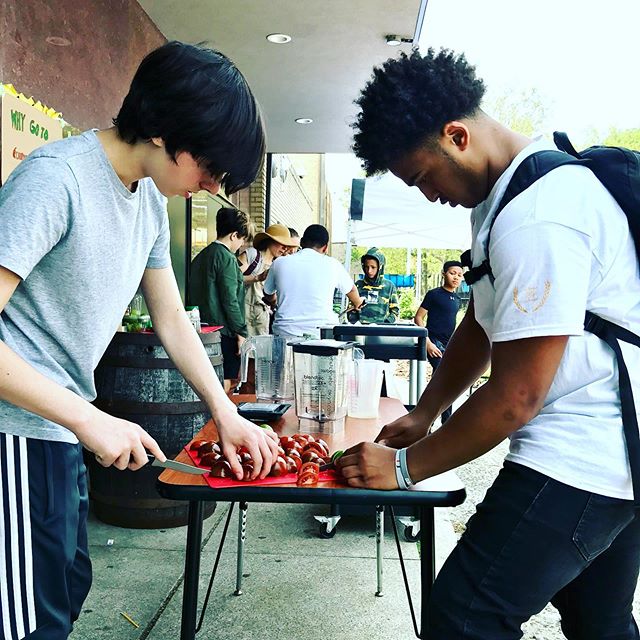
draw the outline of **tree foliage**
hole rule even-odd
[[[407,261],[407,249],[403,248],[378,248],[384,254],[386,262],[385,272],[391,274],[405,274]],[[370,247],[358,246],[352,246],[351,258],[352,268],[355,271],[361,271],[361,256],[365,254]],[[413,264],[415,267],[415,259],[414,257]],[[413,254],[415,257],[415,250]]]
[[[441,285],[441,274],[444,263],[450,260],[459,260],[462,249],[425,249],[421,251],[422,286],[420,291],[411,290],[411,296],[421,300],[427,290]],[[417,249],[378,247],[385,256],[386,261],[385,274],[412,274],[417,276]],[[361,273],[361,256],[371,247],[353,246],[351,254],[351,267],[353,273]],[[408,270],[407,269],[407,253],[409,253]]]
[[[423,251],[422,256],[422,271],[423,275],[422,282],[422,291],[418,292],[418,297],[423,297],[426,291],[441,285],[441,273],[445,262],[452,260],[459,260],[463,249],[431,249]]]
[[[620,130],[614,127],[611,127],[607,135],[602,142],[602,144],[612,146],[620,146],[636,150],[640,150],[640,128],[637,128]]]
[[[399,317],[402,319],[413,319],[417,310],[419,304],[415,297],[413,289],[401,289],[399,292]]]
[[[536,88],[530,88],[509,92],[488,98],[482,106],[486,113],[507,127],[526,136],[530,136],[545,129],[548,114],[545,105],[546,101]]]

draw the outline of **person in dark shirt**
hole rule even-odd
[[[427,358],[433,369],[435,371],[440,363],[444,351],[455,329],[456,323],[456,316],[461,306],[461,298],[455,293],[463,277],[462,264],[457,261],[446,261],[443,267],[443,286],[428,291],[414,317],[414,323],[419,326],[425,326],[425,317],[428,332],[427,345]],[[448,419],[452,412],[451,405],[442,413],[441,418],[442,424]]]
[[[217,239],[200,252],[192,261],[188,297],[189,303],[199,307],[202,320],[211,325],[222,325],[221,334],[221,347],[223,356],[224,384],[225,391],[229,391],[232,381],[238,378],[240,364],[239,351],[248,334],[245,315],[244,290],[243,276],[239,266],[236,254],[246,239],[253,235],[253,226],[247,214],[233,208],[222,208],[217,212],[216,221]]]

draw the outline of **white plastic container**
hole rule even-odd
[[[371,359],[358,359],[352,361],[352,367],[349,377],[349,389],[348,412],[349,417],[364,419],[378,418],[379,403],[383,377],[384,362]]]
[[[198,306],[192,306],[187,309],[187,314],[195,330],[199,333],[201,332],[201,320]]]

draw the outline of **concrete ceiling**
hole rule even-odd
[[[349,152],[351,143],[351,122],[356,111],[353,101],[371,74],[372,67],[403,50],[409,52],[411,44],[393,47],[386,45],[385,34],[418,39],[427,0],[182,0],[137,0],[166,37],[194,43],[204,41],[228,55],[244,74],[263,108],[267,125],[268,151],[279,153],[334,153]],[[292,41],[283,45],[272,44],[265,39],[270,33],[284,33],[292,36]],[[306,125],[295,124],[294,120],[301,117],[312,118],[314,123]]]

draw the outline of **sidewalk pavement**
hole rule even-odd
[[[231,640],[359,640],[411,640],[415,637],[391,525],[388,516],[385,523],[383,597],[376,597],[375,515],[343,515],[334,538],[322,539],[314,515],[329,515],[327,505],[253,504],[249,504],[244,566],[243,595],[234,597],[236,569],[237,508],[233,515],[204,622],[198,637]],[[180,627],[186,527],[158,530],[125,529],[104,524],[91,515],[89,521],[89,542],[94,571],[93,586],[69,640],[178,640]],[[199,603],[200,611],[230,504],[219,502],[215,513],[204,522]],[[436,509],[436,563],[438,569],[457,541],[448,515],[449,509]],[[419,554],[417,544],[403,540],[403,525],[397,525],[416,612],[419,621]],[[398,381],[403,394],[408,395],[408,381]]]
[[[409,640],[415,638],[393,535],[388,519],[385,525],[383,597],[376,597],[375,516],[343,516],[332,539],[321,539],[314,515],[327,513],[327,507],[315,505],[249,504],[242,596],[235,596],[237,508],[234,512],[200,637],[233,640],[315,640],[319,637],[335,640],[360,638]],[[105,525],[91,516],[89,523],[90,550],[94,569],[93,586],[70,640],[166,640],[179,638],[186,527],[162,530],[134,530]],[[200,598],[202,604],[229,505],[221,502],[215,512],[204,524]],[[403,541],[403,526],[398,526],[416,612],[419,616],[419,558],[417,544]],[[436,548],[438,567],[456,542],[446,509],[436,509]],[[127,614],[138,628],[121,615]]]

